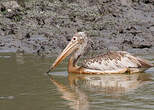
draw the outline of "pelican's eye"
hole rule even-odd
[[[75,37],[73,37],[73,41],[76,41],[78,39]]]

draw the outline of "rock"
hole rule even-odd
[[[132,0],[120,0],[121,4],[124,6],[130,6],[132,4]]]
[[[21,8],[20,7],[20,5],[15,1],[8,1],[6,2],[2,2],[1,5],[4,6],[7,11],[10,12],[13,10]]]
[[[150,29],[153,33],[154,31],[154,26],[151,26]]]

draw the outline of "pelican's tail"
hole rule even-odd
[[[154,64],[149,62],[150,61],[148,61],[144,59],[138,58],[138,60],[141,65],[141,67],[150,68],[150,67],[154,67]]]

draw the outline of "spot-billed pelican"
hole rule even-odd
[[[127,72],[134,73],[143,71],[149,68],[154,66],[154,65],[149,63],[147,60],[137,57],[134,56],[127,52],[123,51],[109,52],[105,54],[102,54],[92,58],[86,59],[82,64],[82,66],[77,66],[77,62],[80,56],[83,55],[85,48],[87,45],[88,41],[87,34],[84,32],[79,32],[75,34],[69,43],[63,51],[57,58],[50,68],[48,72],[49,72],[53,69],[69,55],[72,53],[72,55],[69,59],[68,64],[68,72],[75,73],[95,74],[114,73],[123,73]]]

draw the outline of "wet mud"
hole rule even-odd
[[[87,31],[89,38],[89,47],[88,45],[89,52],[93,51],[98,53],[110,50],[122,50],[134,53],[142,54],[146,53],[147,54],[154,53],[154,0],[94,0],[96,1],[90,0],[41,0],[23,1],[19,0],[17,1],[0,1],[0,52],[16,52],[31,53],[41,55],[52,56],[57,54],[62,51],[70,40],[74,33],[81,31]]]

